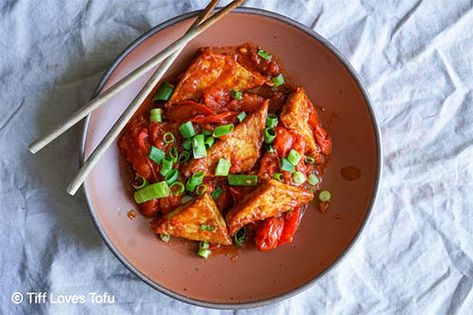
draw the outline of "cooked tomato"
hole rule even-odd
[[[284,227],[284,218],[281,216],[275,216],[277,217],[272,217],[263,221],[257,228],[254,240],[258,249],[262,251],[267,251],[276,248],[281,237]]]
[[[195,117],[199,115],[212,115],[215,113],[212,109],[205,105],[189,100],[185,100],[178,103],[174,105],[170,108],[166,109],[165,115],[166,119],[182,122],[188,121]]]
[[[294,139],[293,138],[291,134],[285,128],[281,126],[278,126],[275,128],[276,132],[276,137],[274,141],[273,142],[273,147],[276,151],[280,157],[286,157],[292,147]]]
[[[284,227],[280,238],[278,244],[278,246],[286,243],[290,243],[293,241],[293,237],[298,228],[299,225],[302,217],[302,214],[301,207],[296,207],[291,211],[285,213],[284,218]]]
[[[200,116],[200,115],[190,120],[192,121],[192,122],[200,124],[226,124],[231,122],[235,119],[238,114],[238,112],[230,112],[232,111],[208,116]]]

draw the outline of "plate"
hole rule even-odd
[[[326,109],[319,115],[333,141],[333,151],[327,167],[322,188],[331,191],[333,200],[327,213],[321,213],[315,203],[308,208],[293,242],[266,253],[252,249],[215,255],[206,261],[197,257],[185,242],[175,241],[169,246],[158,239],[150,229],[148,221],[139,215],[133,220],[128,217],[129,210],[136,208],[127,184],[127,172],[116,144],[109,149],[87,178],[84,188],[91,215],[104,240],[120,261],[142,280],[165,294],[195,305],[217,308],[239,308],[257,306],[280,300],[302,291],[335,266],[353,245],[368,218],[375,199],[381,171],[381,144],[374,113],[367,94],[354,70],[335,48],[322,37],[304,26],[283,16],[257,9],[240,8],[227,16],[190,43],[167,74],[172,76],[184,70],[200,46],[237,45],[249,41],[261,46],[279,58],[289,80],[304,87],[312,101]],[[198,12],[193,12],[175,18],[150,30],[125,49],[103,77],[96,93],[103,91],[181,36],[190,25]],[[89,116],[85,124],[81,152],[83,161],[97,145],[141,88],[152,73],[148,73]]]

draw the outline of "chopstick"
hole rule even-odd
[[[214,24],[231,11],[242,3],[245,0],[234,0],[212,16],[196,26],[182,37],[174,42],[169,46],[151,58],[146,62],[134,70],[129,74],[110,87],[100,95],[76,111],[63,123],[52,130],[41,138],[35,141],[29,145],[28,149],[34,154],[43,148],[80,121],[100,106],[109,100],[144,74],[150,70],[157,66],[172,54],[180,49],[197,36]]]
[[[70,195],[74,195],[83,183],[87,176],[103,154],[118,136],[129,120],[140,106],[172,64],[182,50],[188,42],[231,11],[243,2],[243,0],[235,0],[218,12],[203,22],[199,24],[200,21],[204,19],[213,8],[218,1],[213,0],[202,13],[183,37],[172,44],[162,52],[166,51],[171,51],[166,59],[146,83],[143,88],[128,107],[122,114],[111,129],[84,163],[76,176],[69,184],[67,191]],[[173,44],[176,48],[173,50],[169,49]],[[173,51],[176,54],[172,55]]]

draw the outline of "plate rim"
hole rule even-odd
[[[148,285],[162,293],[179,301],[195,306],[224,310],[233,309],[244,309],[260,307],[285,300],[301,293],[311,287],[320,279],[339,266],[346,256],[350,254],[358,243],[368,223],[371,219],[374,207],[378,198],[383,166],[381,133],[377,114],[372,101],[362,79],[347,59],[330,41],[312,29],[284,15],[263,9],[250,7],[239,7],[232,11],[239,14],[253,14],[271,18],[295,27],[315,39],[333,53],[348,71],[355,81],[367,104],[375,135],[377,154],[376,159],[377,165],[374,191],[363,222],[350,243],[336,259],[323,271],[305,283],[290,291],[268,299],[241,303],[213,303],[190,298],[172,291],[160,285],[147,277],[133,266],[115,247],[104,230],[98,219],[94,208],[90,199],[86,183],[82,187],[82,191],[85,197],[89,214],[99,233],[107,246],[117,259],[132,273]],[[173,17],[151,28],[137,38],[130,44],[115,58],[101,78],[92,95],[93,100],[101,91],[111,75],[124,58],[143,42],[161,30],[199,14],[203,10],[196,10]],[[87,132],[91,116],[90,113],[83,123],[81,135],[79,163],[81,167],[84,162]]]

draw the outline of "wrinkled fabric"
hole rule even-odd
[[[263,8],[286,15],[310,27],[330,40],[348,59],[366,84],[378,116],[383,140],[384,174],[379,196],[371,220],[360,240],[346,259],[309,289],[290,299],[257,309],[235,311],[242,314],[325,314],[394,313],[415,314],[470,313],[473,309],[473,183],[473,5],[471,1],[428,0],[282,1],[246,1],[246,6]],[[53,125],[57,124],[89,99],[104,72],[115,58],[128,44],[153,26],[181,14],[204,7],[207,1],[134,1],[130,0],[90,1],[58,1],[0,1],[0,206],[2,217],[0,227],[0,314],[68,314],[109,313],[212,314],[233,312],[204,309],[184,304],[152,289],[127,270],[106,247],[89,216],[84,196],[69,197],[64,190],[77,171],[81,128],[77,126],[35,156],[26,151],[28,144]],[[10,297],[14,291],[45,291],[66,294],[85,294],[89,292],[107,292],[115,296],[115,304],[12,304]]]

